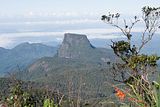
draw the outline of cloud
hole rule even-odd
[[[6,38],[5,37],[14,39],[12,38],[18,38],[31,37],[44,37],[42,36],[46,37],[50,36],[57,37],[61,36],[65,33],[63,32],[21,32],[17,33],[4,33],[0,35],[0,37]]]
[[[21,32],[19,33],[6,33],[0,34],[0,47],[9,48],[13,48],[14,46],[23,42],[39,43],[51,41],[56,41],[58,42],[62,40],[63,38],[64,32]]]
[[[111,33],[117,33],[120,31],[113,29],[79,29],[77,30],[65,30],[61,32],[31,32],[33,31],[29,32],[25,32],[9,33],[4,33],[0,34],[0,37],[4,39],[9,40],[9,39],[13,40],[17,38],[36,38],[47,37],[45,38],[49,37],[47,38],[51,37],[56,39],[63,38],[65,32],[66,33],[74,33],[81,34],[85,34],[91,38],[91,39],[94,38],[109,38],[107,37],[109,33],[110,37],[112,35],[114,39],[114,35]]]
[[[9,47],[11,43],[12,44],[13,43],[12,39],[10,39],[6,37],[1,37],[0,35],[0,47]]]
[[[104,34],[113,33],[117,33],[121,32],[119,29],[113,28],[114,29],[110,28],[106,29],[108,28],[104,29],[106,28],[94,28],[96,29],[93,28],[91,29],[85,29],[71,30],[66,30],[66,32],[77,33],[82,33],[83,32],[85,34],[90,34],[88,35],[93,34],[102,34],[100,35]],[[137,28],[139,27],[135,28],[131,31],[134,32],[140,32],[144,31],[143,28]]]
[[[31,32],[33,31],[29,32],[24,32],[10,33],[6,33],[0,34],[0,47],[5,47],[9,48],[14,46],[10,46],[13,45],[18,44],[24,42],[32,42],[32,43],[36,42],[40,42],[44,43],[46,42],[57,41],[59,42],[63,40],[64,34],[65,33],[74,33],[83,34],[87,35],[89,39],[112,39],[119,38],[123,38],[125,37],[119,34],[120,31],[117,29],[110,29],[98,28],[96,29],[85,29],[69,30],[65,30],[61,32]],[[144,30],[142,28],[138,28],[136,29],[135,29],[131,32],[140,32]]]
[[[16,44],[18,44],[24,42],[42,42],[57,41],[59,42],[63,40],[64,34],[65,33],[74,33],[85,34],[87,35],[89,39],[99,38],[102,39],[106,39],[119,38],[119,36],[110,34],[106,34],[110,32],[109,31],[107,32],[102,32],[105,30],[97,29],[98,30],[94,29],[80,29],[78,30],[70,30],[72,31],[66,30],[62,32],[27,32],[11,33],[6,33],[0,34],[0,47],[3,47],[8,48],[12,47]],[[107,35],[104,35],[105,34]]]
[[[102,14],[102,12],[96,11],[59,11],[57,12],[53,11],[55,12],[49,11],[44,11],[46,12],[42,11],[37,12],[39,11],[35,12],[37,11],[29,11],[27,12],[26,12],[21,16],[26,17],[58,17],[56,18],[64,17],[62,18],[69,17],[96,17]]]
[[[67,25],[82,24],[86,24],[87,23],[88,24],[93,23],[91,24],[100,23],[100,20],[95,19],[91,19],[85,18],[87,19],[71,19],[61,20],[47,21],[31,21],[17,22],[0,22],[1,25],[9,25],[7,26],[14,25],[33,25],[31,26],[38,25]]]

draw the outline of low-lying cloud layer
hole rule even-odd
[[[28,19],[24,21],[24,19],[19,21],[19,20],[8,21],[8,22],[0,20],[0,47],[11,48],[20,43],[25,42],[38,43],[36,42],[42,43],[46,43],[54,41],[59,43],[62,41],[64,33],[72,33],[85,34],[87,35],[89,39],[111,39],[120,38],[124,37],[119,34],[120,30],[116,29],[112,27],[108,27],[108,25],[104,23],[99,19],[93,18],[75,18],[71,19],[61,18],[62,19],[57,19],[53,20],[49,19],[45,20],[44,19],[39,21],[38,19],[37,21],[34,19]],[[136,27],[136,29],[133,29],[133,32],[141,32],[144,30],[140,27]]]
[[[121,38],[125,37],[119,34],[119,30],[111,29],[106,29],[98,28],[100,29],[96,28],[98,29],[85,29],[69,30],[65,30],[61,32],[25,32],[9,33],[1,33],[0,36],[0,47],[3,47],[8,48],[13,47],[13,46],[23,42],[29,42],[33,43],[37,42],[44,43],[55,41],[57,42],[61,42],[63,38],[65,32],[66,33],[74,33],[83,34],[87,35],[89,39],[112,39]],[[135,30],[135,32],[137,31],[139,30]]]
[[[97,38],[102,39],[107,39],[120,38],[121,36],[110,34],[109,34],[106,32],[99,33],[89,32],[90,30],[91,32],[91,29],[87,31],[85,28],[85,30],[81,29],[83,30],[73,31],[75,30],[70,31],[58,32],[28,32],[12,33],[6,33],[0,34],[0,47],[3,47],[8,48],[12,47],[17,44],[24,42],[39,42],[44,43],[54,41],[58,42],[62,41],[64,34],[65,33],[72,33],[85,34],[87,35],[89,39],[93,39]],[[95,30],[97,29],[92,29]]]

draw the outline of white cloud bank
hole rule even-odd
[[[54,25],[52,24],[57,25],[69,25],[73,24],[71,25],[76,24],[83,24],[88,23],[86,24],[92,23],[93,24],[102,22],[100,20],[96,19],[90,19],[84,18],[86,19],[74,19],[62,20],[48,21],[31,21],[17,22],[0,22],[1,25],[9,25],[7,26],[14,25],[33,25],[31,26],[36,25]]]
[[[10,46],[13,47],[13,44],[17,44],[18,41],[18,43],[25,42],[41,42],[58,41],[58,42],[62,41],[64,34],[65,33],[72,33],[85,34],[87,35],[89,39],[93,39],[97,38],[102,39],[111,39],[118,38],[121,36],[114,35],[110,33],[113,33],[108,30],[104,29],[80,29],[78,30],[68,30],[61,32],[28,32],[12,33],[4,33],[0,34],[0,47],[10,48]]]
[[[70,30],[65,30],[62,32],[27,32],[11,33],[4,33],[0,34],[0,47],[3,47],[8,48],[16,42],[16,45],[18,41],[19,43],[28,41],[29,42],[41,42],[58,41],[62,41],[64,34],[65,33],[72,33],[85,34],[87,35],[89,39],[110,39],[121,38],[125,36],[123,36],[115,34],[121,32],[117,29],[102,29],[98,28],[100,29],[86,29]],[[137,29],[136,31],[136,29],[132,32],[139,32],[143,30],[141,29]]]
[[[9,47],[9,45],[13,43],[13,40],[11,38],[5,37],[1,36],[3,37],[0,36],[0,47]]]

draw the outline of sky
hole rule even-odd
[[[153,6],[159,6],[160,4],[159,0],[0,0],[0,13],[3,14],[13,15],[20,14],[32,14],[32,12],[35,13],[43,13],[43,14],[47,12],[47,13],[51,12],[55,13],[64,12],[74,12],[72,13],[85,12],[92,13],[96,12],[113,11],[118,11],[127,14],[136,13],[140,11],[142,7],[146,5]]]
[[[0,0],[0,13],[3,15],[22,15],[26,14],[31,15],[35,13],[43,14],[48,13],[57,13],[57,14],[62,12],[74,13],[72,14],[87,12],[92,14],[98,12],[98,13],[108,11],[116,11],[127,14],[139,13],[139,12],[143,6],[147,5],[154,6],[159,6],[160,4],[159,0]]]
[[[119,12],[124,16],[128,17],[141,14],[141,8],[147,5],[156,7],[160,6],[159,0],[0,0],[0,47],[10,48],[22,42],[49,42],[62,39],[65,32],[81,33],[89,35],[90,38],[103,38],[110,39],[116,37],[110,36],[103,36],[104,33],[118,32],[112,28],[108,28],[100,19],[101,15],[106,14],[109,12],[113,12],[114,13]],[[49,38],[44,41],[45,37]]]

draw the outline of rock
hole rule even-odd
[[[88,52],[88,50],[90,50],[94,49],[94,48],[89,41],[86,35],[78,34],[67,33],[64,35],[64,39],[61,46],[60,47],[58,51],[58,57],[69,58],[78,58],[82,57],[85,53],[83,52]]]

